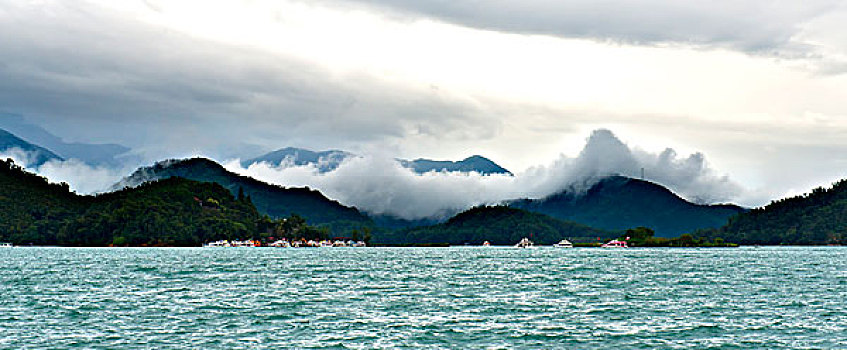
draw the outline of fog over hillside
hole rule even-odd
[[[734,202],[748,205],[763,200],[762,194],[745,190],[726,175],[722,175],[710,168],[703,154],[697,153],[682,158],[671,148],[659,153],[652,153],[629,147],[608,130],[600,129],[591,134],[581,152],[575,157],[561,156],[550,164],[530,168],[513,176],[501,175],[483,175],[476,173],[435,173],[417,174],[395,162],[391,156],[375,154],[348,158],[334,172],[322,173],[313,165],[280,164],[276,167],[263,162],[244,167],[236,160],[226,162],[225,166],[231,171],[272,183],[289,186],[308,186],[319,190],[331,198],[373,214],[391,214],[407,219],[434,217],[443,218],[478,204],[496,203],[517,198],[541,198],[564,190],[583,191],[600,178],[611,175],[640,177],[642,168],[646,179],[664,185],[685,198],[698,203]]]
[[[244,167],[237,158],[221,162],[228,170],[274,184],[285,186],[307,186],[319,190],[330,198],[372,214],[388,214],[407,219],[432,218],[444,218],[476,205],[496,203],[517,198],[540,198],[566,190],[579,192],[588,188],[600,178],[611,175],[621,175],[640,178],[643,167],[646,180],[662,184],[681,196],[696,203],[719,203],[730,202],[748,206],[761,204],[771,198],[765,193],[746,189],[711,168],[703,154],[697,153],[681,157],[671,147],[656,154],[628,146],[607,129],[599,129],[590,134],[583,149],[574,158],[563,155],[546,165],[539,165],[510,175],[449,172],[434,172],[419,174],[397,162],[393,155],[374,153],[347,158],[333,171],[323,173],[317,164],[297,165],[287,161],[275,166],[266,162],[257,162]],[[134,167],[114,168],[103,166],[92,166],[72,159],[65,161],[51,161],[31,169],[55,182],[68,182],[75,191],[82,193],[102,192],[132,172]],[[15,150],[0,154],[4,158],[12,158],[25,166],[29,160],[25,151]]]

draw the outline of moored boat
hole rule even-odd
[[[600,246],[603,248],[628,248],[626,241],[622,241],[614,239]]]
[[[524,237],[515,245],[515,247],[520,248],[529,248],[534,246],[534,243],[530,240],[528,238]]]
[[[491,245],[489,241],[484,241],[482,245],[484,247],[490,247]]]
[[[566,239],[564,239],[559,242],[555,244],[554,243],[554,247],[559,248],[573,248],[573,244],[569,241]]]
[[[203,245],[203,247],[208,247],[212,248],[217,247],[261,247],[261,242],[254,240],[246,240],[242,241],[236,240],[231,241],[225,240],[217,240],[219,241],[210,242]]]
[[[269,245],[269,246],[274,247],[279,247],[286,248],[291,247],[291,243],[284,239],[280,240],[278,240],[270,244]]]
[[[13,247],[12,243],[4,242],[2,243],[0,243],[0,248],[11,248]]]
[[[216,247],[231,247],[230,243],[226,240],[220,240],[218,241],[210,242],[203,245],[203,247],[211,248]]]

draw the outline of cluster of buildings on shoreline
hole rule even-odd
[[[203,247],[267,247],[290,248],[313,247],[365,247],[368,245],[363,241],[357,241],[340,239],[334,240],[322,240],[318,241],[301,239],[289,241],[285,238],[271,243],[264,244],[260,241],[256,240],[235,240],[231,241],[225,240],[221,240],[204,244]]]

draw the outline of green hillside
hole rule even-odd
[[[745,210],[735,205],[702,205],[691,203],[679,197],[666,188],[655,183],[619,176],[614,176],[600,180],[584,192],[574,191],[567,191],[539,200],[522,200],[509,203],[513,207],[547,215],[563,220],[577,222],[594,227],[609,230],[623,230],[634,227],[649,227],[655,230],[657,237],[674,237],[703,228],[716,228],[725,224],[730,217]]]
[[[840,180],[828,189],[818,187],[808,194],[775,201],[761,208],[757,208],[731,218],[726,226],[714,230],[704,230],[697,234],[719,237],[742,244],[786,244],[795,245],[818,244],[847,244],[847,180]]]
[[[146,181],[169,178],[175,176],[198,181],[218,183],[235,195],[240,190],[250,198],[260,213],[268,215],[273,218],[282,218],[295,215],[305,218],[309,224],[328,226],[334,234],[346,234],[355,229],[375,226],[372,220],[354,208],[345,206],[327,198],[318,191],[307,188],[289,188],[273,185],[248,177],[229,172],[221,165],[211,160],[203,158],[193,158],[184,160],[173,160],[160,162],[150,167],[141,168],[117,185],[118,188],[135,186]]]
[[[51,184],[44,178],[25,171],[10,160],[0,162],[0,241],[23,245],[104,246],[112,244],[137,246],[142,245],[197,246],[204,242],[220,239],[241,239],[266,237],[284,226],[284,220],[274,221],[260,215],[247,197],[237,198],[220,185],[177,178],[145,183],[133,188],[96,196],[80,196],[70,191],[67,184]],[[319,236],[326,236],[326,232],[309,231]],[[307,231],[299,227],[290,230]]]
[[[597,237],[606,238],[616,237],[618,233],[601,230],[575,223],[563,221],[544,215],[502,206],[482,206],[470,209],[455,216],[444,223],[425,227],[420,227],[397,231],[389,235],[378,237],[380,243],[391,244],[416,244],[427,243],[431,244],[444,243],[452,245],[460,245],[467,244],[478,245],[486,241],[496,245],[509,245],[514,244],[524,237],[529,237],[538,244],[552,244],[566,238],[596,241]]]

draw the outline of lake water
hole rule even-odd
[[[438,248],[334,248],[312,249],[236,248],[161,249],[157,248],[14,248],[0,251],[0,349],[195,349],[352,348],[461,349],[564,348],[611,349],[695,348],[700,349],[812,349],[847,348],[847,249],[834,247],[804,248],[766,248],[725,249],[639,249],[617,250],[588,249]]]

